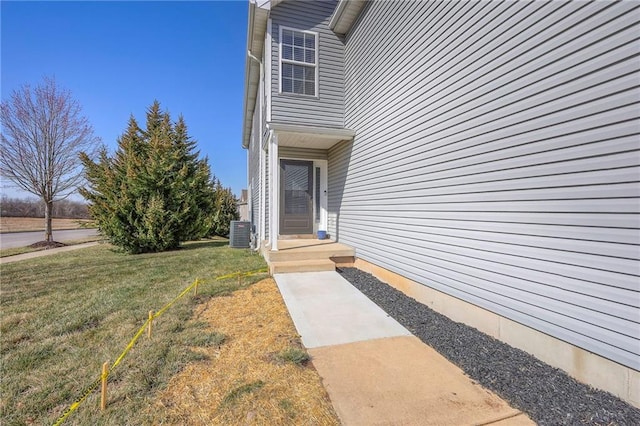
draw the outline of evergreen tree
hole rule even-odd
[[[230,230],[230,221],[239,219],[239,213],[237,207],[237,201],[230,188],[223,188],[219,180],[214,178],[213,183],[215,195],[214,198],[214,205],[212,223],[211,234],[225,237],[229,236]]]
[[[207,159],[199,159],[199,152],[195,150],[197,144],[189,137],[183,116],[173,125],[169,114],[161,111],[160,104],[156,101],[148,110],[146,118],[146,129],[141,129],[135,119],[131,117],[126,131],[118,140],[118,147],[114,156],[110,158],[105,150],[101,152],[97,162],[92,161],[87,155],[81,155],[88,185],[80,190],[89,203],[89,211],[97,223],[102,234],[109,238],[112,243],[130,253],[156,252],[177,248],[181,242],[199,238],[207,235],[213,224],[212,212],[214,207],[215,193]]]

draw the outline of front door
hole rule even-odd
[[[289,160],[280,160],[281,173],[280,218],[280,232],[282,235],[313,234],[313,205],[312,201],[313,187],[313,162],[309,161]]]

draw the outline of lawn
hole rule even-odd
[[[179,250],[159,254],[129,255],[116,252],[108,244],[10,264],[2,265],[0,309],[0,347],[1,351],[0,416],[3,425],[32,424],[52,424],[99,374],[103,362],[113,362],[146,319],[150,310],[158,310],[197,278],[202,279],[197,298],[190,295],[180,300],[155,321],[151,340],[144,335],[120,365],[112,372],[109,382],[109,407],[102,413],[97,408],[98,395],[92,394],[64,424],[150,424],[158,412],[152,413],[147,409],[171,379],[189,364],[208,360],[208,354],[200,349],[224,344],[225,336],[192,316],[198,307],[218,296],[227,296],[237,289],[249,286],[267,276],[260,275],[244,278],[240,284],[237,278],[216,282],[215,277],[234,272],[256,270],[265,267],[262,257],[246,250],[230,249],[226,241],[207,241],[188,244]]]

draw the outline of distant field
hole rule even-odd
[[[7,217],[0,217],[0,233],[13,232],[42,231],[44,230],[44,218]],[[91,225],[92,221],[85,219],[53,219],[53,230],[74,229],[79,229]]]

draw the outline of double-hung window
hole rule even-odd
[[[280,27],[280,89],[281,93],[286,93],[317,96],[318,60],[318,34],[313,32],[296,30],[290,28]]]

